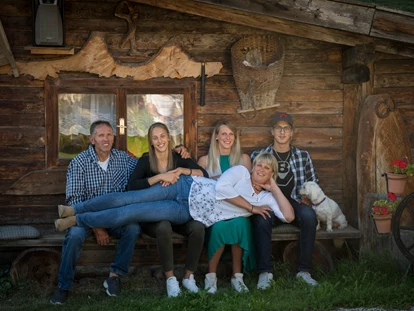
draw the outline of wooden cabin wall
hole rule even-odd
[[[285,111],[293,115],[295,128],[293,144],[310,152],[320,179],[320,184],[327,194],[342,205],[344,164],[343,153],[343,128],[345,123],[355,121],[343,119],[343,86],[341,82],[341,64],[342,46],[290,36],[286,36],[285,64],[284,73],[275,99],[280,107],[259,111],[254,119],[247,120],[236,112],[240,102],[232,74],[230,48],[239,39],[248,35],[264,35],[273,33],[248,27],[221,22],[144,5],[136,5],[140,15],[136,39],[139,55],[128,56],[129,42],[121,48],[122,37],[128,30],[126,21],[114,16],[117,0],[87,0],[83,1],[65,0],[66,44],[74,47],[76,52],[80,50],[92,31],[100,31],[108,33],[106,40],[110,52],[117,61],[135,63],[143,61],[158,51],[165,42],[176,42],[197,61],[221,61],[224,67],[219,74],[206,80],[205,107],[197,106],[198,145],[197,158],[207,152],[212,129],[217,121],[226,119],[236,124],[241,129],[241,145],[247,153],[271,143],[270,128],[275,111]],[[16,77],[0,75],[0,113],[2,117],[0,132],[2,140],[0,167],[0,224],[30,224],[51,229],[56,213],[56,205],[63,202],[64,194],[45,196],[17,196],[5,195],[5,191],[23,175],[32,171],[45,169],[45,122],[44,83],[26,76]],[[2,22],[16,61],[64,58],[56,55],[33,55],[23,48],[32,44],[32,31],[31,0],[7,0],[0,3],[0,18]],[[62,72],[60,78],[92,76],[82,73]],[[347,214],[356,214],[352,206],[343,206]],[[385,69],[387,59],[378,63]]]
[[[374,63],[374,91],[373,89],[374,94],[389,94],[400,110],[409,139],[411,148],[411,153],[413,158],[411,163],[414,163],[414,59],[401,57],[383,53],[377,53],[375,62]]]

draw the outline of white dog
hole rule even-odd
[[[306,196],[311,202],[316,212],[318,220],[317,230],[320,230],[320,222],[326,223],[327,227],[326,232],[332,232],[332,228],[333,224],[340,229],[347,227],[347,221],[345,217],[337,203],[325,195],[319,185],[316,182],[310,181],[309,182],[305,182],[303,186],[299,191],[302,196]]]

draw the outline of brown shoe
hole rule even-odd
[[[72,206],[64,205],[58,205],[58,213],[60,218],[65,218],[70,216],[74,216],[75,214],[74,208]]]
[[[74,216],[68,216],[70,217],[55,220],[55,227],[57,231],[63,231],[73,226],[76,226],[76,217]]]

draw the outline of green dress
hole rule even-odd
[[[223,254],[230,250],[227,246],[234,244],[238,244],[243,250],[242,260],[243,264],[243,271],[250,271],[256,269],[256,263],[254,246],[250,219],[245,217],[239,217],[232,219],[218,222],[209,228],[207,230],[207,238],[206,238],[209,260],[214,255],[221,246],[226,245],[226,249]],[[229,155],[224,155],[220,157],[220,166],[222,173],[230,167]]]

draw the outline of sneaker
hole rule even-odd
[[[58,210],[59,218],[65,218],[70,216],[74,216],[75,215],[75,211],[73,207],[72,206],[62,205],[58,205]]]
[[[115,276],[112,276],[110,277],[104,281],[103,286],[105,287],[107,295],[112,296],[118,296],[120,293],[120,278]]]
[[[318,282],[312,278],[309,272],[307,272],[301,271],[297,273],[296,277],[297,279],[301,279],[306,283],[312,286],[317,286],[318,284]]]
[[[249,290],[245,284],[244,283],[243,278],[243,274],[241,273],[235,273],[231,280],[231,284],[234,289],[238,292],[241,293],[248,292]]]
[[[66,297],[68,293],[68,290],[63,290],[58,287],[54,292],[51,298],[50,299],[50,303],[55,305],[62,304],[66,301]]]
[[[70,217],[60,219],[56,219],[54,223],[57,231],[63,231],[73,226],[76,226],[77,224],[76,220],[76,216],[68,216]]]
[[[207,290],[207,293],[211,294],[215,294],[217,290],[217,280],[216,273],[213,272],[211,273],[206,274],[205,279],[205,290]]]
[[[181,294],[181,292],[178,281],[177,280],[175,276],[168,278],[166,282],[167,291],[168,297],[176,297]]]
[[[269,272],[264,272],[260,274],[259,277],[257,285],[257,289],[265,290],[266,289],[270,287],[270,284],[273,279],[273,274]]]
[[[197,286],[195,281],[194,276],[195,275],[191,274],[188,279],[183,279],[182,282],[183,287],[187,289],[189,291],[193,293],[198,293],[199,288]]]

